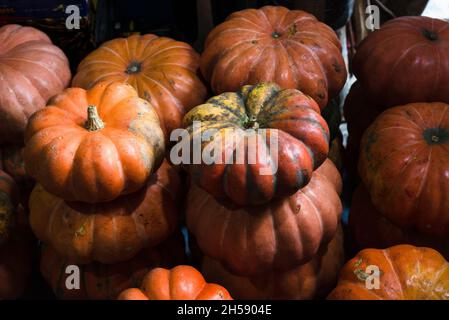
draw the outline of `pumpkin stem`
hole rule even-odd
[[[95,131],[100,130],[104,128],[104,123],[101,119],[98,114],[97,109],[95,106],[91,105],[92,106],[88,106],[87,113],[88,111],[88,118],[85,126],[88,131]]]

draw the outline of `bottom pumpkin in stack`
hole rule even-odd
[[[449,263],[435,250],[423,247],[416,247],[409,245],[399,245],[385,249],[365,249],[358,253],[356,257],[347,262],[341,271],[338,284],[327,298],[333,300],[449,300]],[[376,266],[378,270],[378,282],[372,280],[368,275],[377,275],[372,271],[368,274],[366,270],[368,266]],[[366,285],[368,280],[371,285]]]
[[[340,226],[335,236],[311,261],[289,271],[283,272],[279,272],[273,271],[258,277],[248,278],[234,275],[228,271],[217,261],[205,256],[202,263],[202,272],[208,281],[219,283],[228,289],[230,293],[235,299],[250,300],[259,300],[263,299],[274,300],[284,299],[285,300],[307,300],[326,296],[336,283],[339,271],[344,263],[343,236],[343,232]]]
[[[385,248],[396,245],[405,243],[419,246],[423,246],[433,248],[439,251],[447,260],[449,257],[449,239],[433,237],[429,235],[425,235],[413,230],[405,230],[394,224],[387,218],[382,215],[373,205],[369,194],[366,188],[362,184],[354,191],[349,217],[349,223],[352,235],[359,249],[370,248]]]
[[[144,249],[140,254],[128,261],[108,265],[96,262],[85,265],[78,265],[80,272],[80,284],[79,289],[67,289],[66,282],[71,273],[66,273],[67,266],[72,265],[76,265],[66,259],[61,257],[48,245],[43,245],[41,253],[41,272],[46,281],[52,288],[55,295],[61,299],[88,299],[95,300],[116,299],[120,292],[132,286],[140,286],[142,280],[146,273],[153,268],[160,267],[170,267],[184,263],[186,259],[184,247],[184,240],[180,230],[157,247]]]

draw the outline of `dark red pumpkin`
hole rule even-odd
[[[71,75],[68,61],[65,55],[58,47],[54,46],[48,36],[33,27],[23,27],[19,25],[7,25],[0,28],[0,144],[6,142],[21,142],[27,121],[31,114],[45,106],[49,98],[63,90],[69,83]]]
[[[4,243],[8,240],[10,236],[13,232],[13,228],[16,223],[17,216],[18,212],[17,212],[19,204],[19,190],[16,184],[12,178],[6,173],[0,169],[0,245]]]
[[[201,56],[201,70],[204,76],[210,83],[213,91],[217,94],[229,91],[235,91],[244,85],[268,81],[274,82],[285,88],[298,89],[312,97],[323,108],[327,105],[328,99],[337,95],[345,83],[347,74],[345,65],[341,52],[341,45],[338,38],[333,30],[310,14],[299,10],[290,10],[281,6],[266,6],[259,9],[248,9],[233,13],[224,22],[213,29],[209,34],[206,41],[204,51]]]
[[[446,87],[449,80],[449,53],[447,49],[449,44],[449,23],[445,21],[422,16],[396,18],[387,22],[378,30],[372,33],[362,41],[353,60],[353,69],[356,77],[362,83],[371,99],[376,103],[389,107],[414,102],[444,102],[449,103],[449,92]]]
[[[291,269],[309,261],[315,256],[322,245],[326,244],[334,237],[342,211],[342,207],[335,183],[326,172],[333,172],[331,177],[339,177],[338,171],[330,160],[326,160],[313,174],[312,178],[308,185],[289,197],[274,200],[267,204],[259,206],[237,206],[229,202],[221,203],[193,183],[188,193],[186,213],[188,230],[195,236],[199,247],[205,254],[218,261],[225,267],[234,274],[248,277],[266,274],[268,272],[281,272]]]
[[[443,238],[449,236],[449,105],[442,103],[415,103],[389,109],[382,113],[365,132],[361,144],[361,150],[359,162],[359,171],[361,179],[369,191],[373,203],[380,213],[405,230],[416,230],[421,233]]]

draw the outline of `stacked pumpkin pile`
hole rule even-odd
[[[217,96],[189,111],[183,120],[183,127],[189,131],[187,146],[200,145],[200,157],[191,156],[190,163],[183,165],[189,174],[191,183],[186,202],[186,218],[187,226],[204,256],[201,263],[203,273],[207,279],[224,285],[235,299],[308,299],[325,294],[332,286],[343,261],[342,237],[338,226],[342,208],[339,197],[341,178],[333,163],[327,159],[329,148],[329,128],[321,113],[329,98],[338,94],[346,79],[346,73],[338,39],[333,31],[310,15],[301,11],[290,11],[281,7],[265,7],[236,12],[209,34],[201,60],[201,71]],[[215,161],[207,162],[203,155],[210,155]]]
[[[449,258],[449,244],[447,240],[449,233],[449,107],[449,93],[445,88],[449,80],[449,59],[447,48],[449,41],[449,24],[445,21],[422,17],[403,17],[388,22],[379,30],[368,36],[361,44],[354,59],[354,71],[359,81],[352,88],[345,106],[345,115],[348,121],[350,141],[349,146],[353,162],[357,162],[362,183],[355,193],[350,213],[350,221],[356,241],[361,248],[370,247],[382,248],[403,243],[433,247]]]

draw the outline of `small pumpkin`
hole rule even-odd
[[[383,106],[389,107],[414,102],[442,102],[449,103],[449,93],[446,87],[449,80],[449,64],[446,63],[449,58],[447,47],[449,43],[449,35],[448,22],[423,16],[409,16],[396,18],[385,23],[377,30],[364,39],[358,47],[353,62],[353,70],[356,77],[365,87],[370,98],[375,102]]]
[[[338,284],[327,298],[333,300],[449,300],[449,264],[438,252],[432,249],[423,247],[416,247],[409,245],[399,245],[384,249],[365,249],[358,253],[356,257],[347,262],[341,271]],[[365,269],[369,266],[378,266],[380,276],[378,289],[369,289],[366,285],[367,273]]]
[[[220,283],[226,287],[235,299],[254,300],[307,300],[326,296],[335,285],[338,277],[338,273],[344,262],[343,237],[341,226],[337,232],[334,238],[325,246],[310,261],[291,270],[283,272],[270,272],[260,276],[248,278],[237,276],[229,272],[218,262],[206,256],[203,261],[201,270],[207,280]]]
[[[187,265],[179,265],[170,270],[162,268],[156,268],[147,273],[142,282],[140,289],[136,288],[125,289],[118,297],[119,300],[232,300],[227,290],[219,285],[210,283],[206,283],[205,279],[199,271],[192,267]]]
[[[326,160],[314,173],[308,185],[291,196],[274,200],[263,206],[237,206],[231,203],[221,203],[193,183],[188,194],[186,206],[186,220],[188,229],[195,237],[199,247],[205,254],[218,261],[233,274],[247,277],[262,275],[268,272],[279,272],[286,271],[311,260],[317,253],[320,247],[328,243],[334,236],[342,210],[342,205],[333,180],[325,173],[331,171],[333,177],[339,177],[338,171],[330,160]]]
[[[326,121],[321,117],[318,105],[309,97],[295,89],[282,90],[279,86],[273,83],[260,83],[262,84],[245,86],[238,91],[225,93],[210,99],[205,103],[192,109],[184,118],[183,124],[190,134],[188,141],[195,151],[195,141],[201,141],[201,155],[207,154],[209,149],[216,148],[211,164],[202,159],[198,162],[191,161],[185,167],[189,172],[193,182],[217,198],[229,199],[240,205],[253,205],[266,203],[276,197],[283,197],[291,195],[308,183],[314,169],[318,168],[326,159],[329,149],[329,131]],[[174,147],[171,153],[177,153]]]
[[[345,65],[341,52],[341,45],[338,38],[333,30],[310,14],[299,10],[290,10],[281,6],[266,6],[259,9],[248,9],[232,13],[224,22],[213,29],[207,37],[204,51],[201,56],[201,69],[202,73],[216,94],[237,90],[243,85],[269,81],[278,83],[282,88],[298,89],[312,97],[323,109],[327,104],[329,98],[338,95],[346,80],[347,74]]]
[[[47,107],[37,112],[31,117],[26,130],[24,156],[26,171],[49,192],[68,201],[80,201],[91,203],[110,201],[121,195],[131,193],[143,187],[150,175],[158,168],[164,157],[164,139],[157,114],[148,102],[138,97],[136,92],[130,85],[118,83],[106,83],[102,82],[89,89],[70,88],[51,99]]]
[[[359,249],[370,248],[387,248],[391,246],[407,243],[412,245],[432,248],[438,251],[447,259],[449,256],[449,241],[445,239],[422,234],[413,230],[404,230],[394,224],[377,210],[372,203],[368,190],[361,184],[354,192],[350,209],[349,218],[349,224],[355,243]]]
[[[68,202],[49,193],[40,185],[36,186],[31,194],[29,203],[30,211],[30,224],[37,238],[53,247],[58,254],[75,263],[86,264],[95,261],[108,264],[129,260],[144,248],[157,245],[166,239],[175,229],[180,212],[179,197],[181,185],[177,169],[165,162],[151,177],[141,190],[134,193],[120,197],[113,201],[94,205],[78,202]]]
[[[141,252],[130,260],[114,264],[103,264],[96,262],[86,265],[77,265],[81,279],[80,288],[76,290],[71,290],[67,289],[66,282],[70,274],[65,273],[67,266],[75,264],[57,254],[56,251],[49,246],[44,244],[41,250],[40,271],[44,278],[51,287],[56,296],[60,299],[89,299],[94,300],[116,299],[119,293],[132,286],[140,286],[142,279],[149,270],[155,267],[171,267],[185,262],[185,256],[183,236],[179,232],[156,247],[146,248]]]
[[[13,230],[14,225],[16,220],[17,212],[19,204],[19,191],[17,186],[13,179],[6,173],[0,169],[0,245],[6,242],[9,238]]]
[[[44,107],[50,97],[61,92],[69,83],[71,75],[68,61],[65,55],[58,47],[54,46],[48,36],[35,28],[12,24],[0,27],[0,144],[7,142],[17,142],[23,140],[23,134],[29,117],[36,111]]]
[[[161,37],[151,34],[145,35],[133,35],[127,38],[114,39],[104,43],[97,49],[91,53],[79,64],[77,72],[72,81],[72,86],[88,89],[100,81],[118,81],[128,83],[134,87],[141,98],[145,99],[153,105],[159,116],[162,128],[168,138],[171,131],[180,127],[183,116],[190,108],[204,102],[207,93],[205,86],[197,75],[199,64],[199,57],[192,47],[186,43],[178,41],[165,37]]]
[[[20,185],[31,184],[31,177],[26,173],[25,166],[23,158],[23,152],[24,146],[19,144],[10,144],[2,146],[2,158],[3,170],[7,173]]]
[[[405,230],[416,230],[421,233],[439,237],[448,237],[449,231],[449,105],[442,103],[414,103],[389,109],[382,113],[365,132],[361,144],[361,152],[359,162],[359,171],[361,179],[369,191],[374,206],[387,218],[397,225]]]

